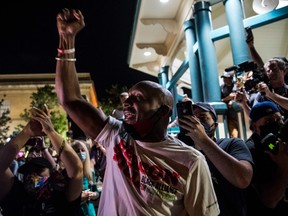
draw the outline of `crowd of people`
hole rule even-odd
[[[46,106],[45,110],[41,110],[35,107],[31,111],[31,119],[22,131],[1,148],[0,183],[1,181],[0,198],[1,215],[74,215],[82,215],[91,216],[96,215],[101,189],[98,185],[101,184],[101,179],[96,179],[94,167],[90,160],[90,149],[88,150],[89,140],[73,140],[73,142],[69,142],[56,132],[50,119],[49,111]],[[44,142],[46,137],[49,143]]]
[[[247,29],[247,40],[253,59],[257,65],[257,70],[262,72],[267,81],[259,81],[254,98],[242,88],[235,90],[231,74],[223,74],[224,85],[220,87],[223,102],[231,109],[236,105],[242,107],[250,122],[250,128],[253,133],[246,141],[238,137],[238,129],[232,115],[229,128],[231,137],[217,139],[215,133],[218,126],[217,110],[210,104],[205,102],[196,102],[186,97],[182,101],[190,101],[193,114],[184,115],[171,122],[174,100],[171,92],[159,84],[151,81],[142,81],[137,83],[121,95],[122,106],[115,109],[111,115],[106,115],[100,108],[96,108],[83,98],[80,91],[75,62],[75,47],[76,35],[86,26],[81,11],[64,9],[57,15],[57,24],[59,36],[59,43],[56,68],[55,88],[59,102],[73,122],[82,130],[86,138],[66,140],[54,129],[47,107],[43,110],[36,108],[31,109],[31,118],[25,127],[0,149],[0,202],[1,214],[5,216],[25,215],[34,216],[44,215],[55,216],[63,215],[92,216],[123,215],[128,216],[143,215],[247,216],[283,216],[288,214],[288,134],[288,98],[286,79],[288,64],[287,58],[273,57],[264,63],[254,46],[254,39],[251,29]],[[170,135],[167,129],[174,126],[182,128],[185,133],[177,137]],[[44,140],[49,140],[48,146]]]

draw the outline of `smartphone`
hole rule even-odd
[[[190,101],[185,101],[183,102],[179,102],[176,104],[178,119],[184,118],[182,117],[185,115],[193,115],[193,111],[192,102]],[[181,126],[180,129],[180,133],[184,134],[188,132],[188,131],[184,129]]]
[[[42,139],[39,137],[32,137],[25,143],[26,147],[27,145],[30,146],[34,147],[39,146],[41,146],[42,143]]]

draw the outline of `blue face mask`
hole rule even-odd
[[[213,128],[212,128],[214,124],[210,125],[209,124],[205,122],[201,122],[201,123],[203,126],[207,135],[211,138],[213,138],[214,134],[214,132]]]
[[[78,152],[77,154],[82,162],[85,161],[87,157],[86,152]]]

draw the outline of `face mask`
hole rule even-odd
[[[272,133],[275,135],[277,135],[279,132],[281,128],[281,124],[277,121],[273,121],[275,122],[271,122],[265,125],[259,127],[260,131],[260,135],[263,139],[267,134]]]
[[[123,122],[123,126],[126,132],[129,133],[134,140],[138,140],[144,137],[152,130],[153,130],[154,125],[160,120],[161,116],[159,116],[159,112],[160,112],[162,108],[160,107],[151,117],[151,118],[138,122],[132,125]],[[155,121],[155,117],[156,115],[157,119]]]
[[[201,122],[201,123],[203,126],[207,135],[211,138],[214,136],[214,131],[212,127],[214,124],[214,123],[211,125],[209,125],[209,124],[205,122]]]
[[[44,185],[44,184],[49,177],[44,177],[33,174],[29,174],[31,175],[27,175],[24,180],[24,187],[27,192],[32,195],[35,195],[37,191],[38,188]]]
[[[49,178],[45,176],[45,177],[40,176],[36,176],[35,181],[34,179],[35,184],[35,188],[40,187],[43,185],[44,185],[45,181]]]
[[[86,152],[81,152],[77,153],[77,154],[82,162],[85,161],[87,157]]]

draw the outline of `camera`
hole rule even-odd
[[[287,119],[284,124],[281,128],[279,132],[276,135],[272,133],[267,134],[261,141],[261,143],[265,150],[267,150],[273,153],[273,154],[277,154],[278,150],[278,143],[279,139],[284,142],[287,142],[288,140],[288,119]]]
[[[236,73],[239,72],[243,72],[252,71],[257,69],[257,64],[253,62],[255,61],[251,61],[247,60],[249,61],[245,61],[238,64],[239,65],[234,65],[225,69],[225,72],[235,71]]]
[[[250,85],[253,85],[255,84],[249,81],[246,85],[246,80],[244,79],[243,72],[253,71],[253,75],[255,70],[256,72],[257,66],[257,64],[252,61],[244,61],[237,65],[234,65],[225,69],[225,72],[235,71],[237,83],[237,88],[240,90],[242,90],[243,87],[245,87],[245,89],[248,93],[250,92],[248,91],[254,87],[251,86],[250,88]],[[249,90],[247,90],[247,86],[249,89]],[[249,87],[248,86],[249,84]]]
[[[272,133],[267,134],[261,141],[262,146],[263,144],[264,149],[269,151],[273,153],[274,154],[276,154],[278,151],[278,141],[277,136],[276,136]]]
[[[237,76],[237,73],[241,72],[245,72],[252,71],[252,76],[249,78],[245,80],[241,79],[237,78],[237,83],[238,81],[238,79],[242,81],[240,82],[243,82],[243,84],[247,93],[249,94],[257,89],[257,84],[261,83],[259,82],[265,82],[269,87],[269,80],[265,73],[264,68],[258,68],[256,63],[253,61],[248,61],[245,61],[237,65],[232,66],[225,69],[226,72],[233,71],[235,71]]]
[[[257,84],[261,83],[259,82],[263,82],[266,83],[269,87],[269,79],[266,75],[264,69],[254,69],[253,72],[252,77],[246,80],[244,84],[245,88],[245,89],[249,94],[249,92],[257,89]]]

